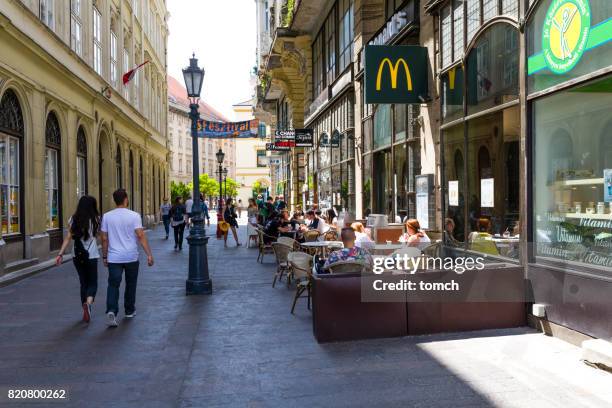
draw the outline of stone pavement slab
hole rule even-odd
[[[324,344],[317,344],[312,334],[311,316],[304,302],[298,302],[295,315],[289,313],[293,292],[284,285],[271,286],[274,269],[273,255],[266,255],[263,265],[256,263],[256,249],[227,247],[212,236],[209,242],[209,260],[214,292],[212,296],[185,297],[188,245],[181,253],[173,252],[173,242],[164,240],[161,227],[148,233],[157,261],[153,268],[141,266],[137,299],[137,318],[127,321],[120,315],[120,327],[111,330],[103,323],[107,272],[100,266],[99,289],[92,324],[81,323],[77,275],[69,263],[0,289],[0,406],[15,407],[196,407],[515,407],[612,407],[612,375],[580,363],[580,349],[556,339],[546,337],[527,328]],[[67,401],[8,401],[6,389],[42,389],[67,389]],[[239,231],[244,243],[246,230],[243,218]]]

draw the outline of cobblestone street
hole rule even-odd
[[[107,270],[99,268],[99,289],[92,323],[82,323],[76,272],[69,263],[0,289],[0,383],[2,390],[0,406],[141,407],[269,407],[391,406],[446,407],[608,407],[612,405],[612,375],[589,367],[579,361],[580,349],[556,339],[546,337],[527,328],[317,345],[312,335],[311,318],[305,302],[299,302],[294,316],[289,313],[293,292],[284,285],[271,286],[274,268],[273,256],[267,256],[263,265],[256,263],[256,249],[223,247],[223,242],[211,237],[208,248],[214,295],[188,298],[184,294],[187,271],[188,246],[182,253],[173,252],[173,242],[163,240],[162,227],[148,233],[157,262],[153,268],[141,267],[137,297],[137,317],[130,322],[120,318],[119,328],[106,328],[104,317]],[[8,401],[7,389],[66,389],[68,399],[61,401]],[[239,228],[244,244],[246,227]]]

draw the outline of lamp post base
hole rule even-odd
[[[194,281],[186,280],[186,295],[193,295],[212,294],[212,282],[209,278],[207,281]]]
[[[192,219],[194,224],[190,230],[190,234],[187,238],[189,246],[189,275],[186,284],[186,295],[212,294],[212,282],[209,276],[207,253],[207,244],[209,239],[206,235],[201,214],[197,213]]]

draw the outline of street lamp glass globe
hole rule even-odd
[[[195,57],[195,53],[193,56],[190,60],[190,65],[186,68],[182,70],[186,87],[187,89],[187,93],[189,98],[199,98],[200,96],[203,80],[205,73],[204,69],[199,68],[198,61]]]
[[[219,164],[223,163],[225,155],[225,154],[220,147],[219,150],[216,154],[216,157]]]

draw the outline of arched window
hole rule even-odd
[[[130,207],[133,211],[134,209],[135,202],[134,197],[134,164],[132,151],[130,151],[129,156],[129,176],[130,180],[129,185],[129,197]]]
[[[61,186],[60,182],[61,178],[61,170],[60,166],[61,162],[61,132],[58,120],[54,112],[50,112],[46,120],[45,137],[46,143],[45,166],[45,180],[46,202],[47,226],[47,230],[55,230],[61,228]]]
[[[79,127],[77,134],[77,198],[87,194],[87,142],[85,134],[83,127]]]
[[[0,179],[0,219],[2,236],[21,232],[21,182],[20,161],[22,157],[22,142],[24,134],[24,123],[20,103],[15,93],[11,90],[7,90],[0,100],[0,168],[2,172]]]
[[[123,186],[122,161],[121,148],[118,144],[116,152],[116,183],[117,189],[122,188]]]
[[[143,159],[142,155],[140,155],[139,162],[139,176],[140,198],[140,208],[141,214],[144,218],[144,186],[143,165]]]

